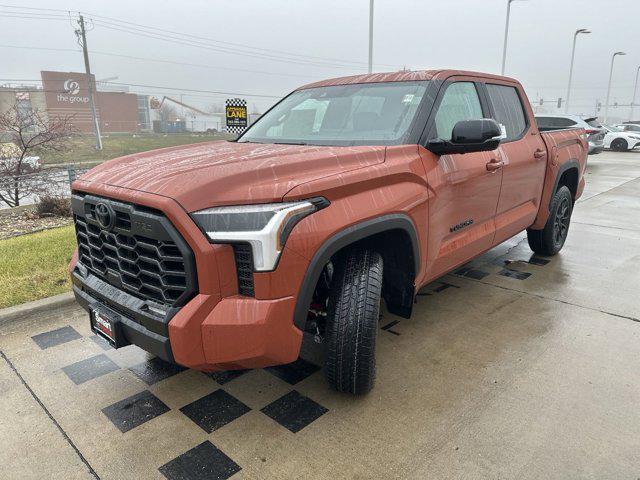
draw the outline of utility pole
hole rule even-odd
[[[374,7],[374,0],[370,0],[369,23],[369,40],[368,63],[368,73],[372,73],[373,67],[373,29]]]
[[[89,103],[92,113],[94,127],[94,131],[96,139],[96,150],[103,150],[102,142],[96,108],[95,106],[94,95],[95,87],[93,78],[91,73],[87,45],[85,24],[83,16],[79,15],[78,23],[80,28],[75,31],[83,51],[85,70],[87,78]]]
[[[604,121],[603,123],[607,123],[608,119],[608,115],[610,96],[611,87],[613,71],[615,57],[620,55],[621,56],[626,55],[626,52],[618,51],[613,54],[611,58],[611,63],[609,79],[607,91],[607,95],[605,104]]]
[[[571,58],[568,84],[566,98],[565,109],[565,113],[569,113],[569,104],[571,88],[573,71],[574,61],[575,55],[576,41],[579,34],[590,34],[591,32],[590,30],[583,28],[575,31],[573,39],[573,42]]]

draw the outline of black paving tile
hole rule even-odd
[[[527,278],[531,275],[531,273],[523,272],[518,271],[506,268],[501,270],[498,274],[504,276],[520,280],[523,280]]]
[[[119,430],[124,433],[143,424],[152,419],[169,411],[169,407],[149,391],[144,391],[102,409],[102,411]]]
[[[296,433],[304,428],[327,412],[329,410],[307,397],[302,395],[295,390],[293,390],[260,410],[281,425],[294,433]]]
[[[461,268],[453,273],[457,275],[473,279],[480,280],[488,276],[489,273],[482,270],[470,268]]]
[[[195,401],[181,408],[180,411],[189,418],[206,432],[210,433],[238,418],[252,409],[222,389],[218,389],[210,394]]]
[[[94,343],[104,350],[110,350],[114,348],[102,337],[98,335],[92,335],[90,338]]]
[[[264,368],[270,373],[291,385],[298,383],[322,368],[301,358],[300,358],[293,362],[293,363]]]
[[[102,354],[77,362],[62,368],[65,374],[76,384],[81,384],[87,381],[101,376],[114,371],[119,370],[120,367],[104,354]]]
[[[51,331],[42,333],[31,337],[38,346],[42,349],[46,349],[78,339],[82,337],[77,331],[70,326],[65,326]]]
[[[231,370],[225,371],[209,372],[204,374],[211,378],[219,384],[223,385],[249,372],[251,370]]]
[[[433,290],[433,291],[437,293],[442,292],[442,291],[452,287],[455,288],[460,288],[459,286],[445,282],[438,282],[442,285],[440,285]]]
[[[542,266],[546,265],[551,262],[550,261],[549,259],[541,258],[543,257],[532,256],[527,262],[533,265]]]
[[[128,369],[150,386],[160,381],[175,375],[187,369],[185,367],[172,363],[167,362],[155,356],[154,358],[133,366]]]
[[[199,445],[177,457],[159,468],[159,470],[168,480],[225,480],[241,470],[241,467],[232,460],[220,450],[207,440]]]
[[[399,337],[400,333],[393,330],[391,328],[400,323],[399,322],[398,320],[394,320],[385,325],[381,327],[382,329],[383,330],[395,335]]]

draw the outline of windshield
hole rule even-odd
[[[322,145],[384,145],[404,143],[426,89],[427,81],[419,82],[399,82],[373,83],[320,87],[297,91],[288,96],[263,116],[239,138],[238,142],[272,143]]]
[[[602,126],[607,130],[610,132],[623,132],[624,130],[620,128],[613,126],[603,124]]]

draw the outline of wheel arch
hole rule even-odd
[[[572,159],[562,164],[558,170],[548,207],[550,211],[552,201],[555,194],[561,186],[567,186],[571,193],[573,201],[575,202],[580,178],[579,171],[580,166],[577,160]]]
[[[338,253],[357,244],[372,246],[382,255],[384,264],[383,293],[389,311],[404,317],[410,316],[414,298],[414,281],[419,270],[420,258],[418,236],[414,223],[408,215],[399,213],[381,216],[360,222],[337,232],[327,239],[315,253],[308,266],[298,294],[294,311],[294,326],[305,332],[308,311],[317,284],[325,265]]]

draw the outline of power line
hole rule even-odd
[[[201,42],[163,35],[154,33],[113,24],[108,24],[100,20],[93,20],[94,24],[103,28],[122,32],[153,39],[207,50],[253,58],[264,59],[281,62],[301,65],[312,66],[340,68],[363,68],[346,65],[292,59],[279,57],[272,55],[240,51],[230,49],[223,47],[218,47]]]
[[[366,66],[366,62],[339,59],[335,58],[315,56],[295,53],[274,49],[270,49],[243,44],[219,40],[201,36],[168,30],[158,27],[154,27],[104,16],[88,13],[88,15],[100,19],[110,20],[117,23],[130,25],[148,30],[153,30],[174,35],[200,40],[209,43],[217,43],[234,47],[246,48],[258,51],[276,53],[282,55],[314,59],[343,64],[352,64]],[[383,66],[395,67],[396,66],[379,64]]]
[[[61,21],[59,20],[67,21],[69,17],[59,16],[38,16],[34,15],[20,14],[16,13],[16,14],[0,12],[0,17],[9,18],[31,19],[44,20],[48,20]]]
[[[94,23],[100,23],[102,27],[117,30],[161,40],[169,41],[169,37],[174,42],[190,46],[208,47],[213,50],[228,53],[263,58],[267,57],[272,60],[309,65],[328,66],[342,68],[365,68],[366,63],[357,61],[339,59],[301,54],[279,50],[259,47],[213,39],[206,37],[169,30],[114,18],[85,12],[87,16],[94,17]],[[60,9],[49,9],[33,7],[24,7],[4,4],[0,4],[1,8],[8,8],[19,11],[23,9],[41,11],[70,12]],[[396,66],[379,64],[381,66],[396,68]],[[254,51],[240,50],[249,49]]]
[[[308,78],[317,79],[317,76],[293,74],[274,72],[236,68],[230,67],[218,66],[203,64],[182,62],[156,58],[151,58],[106,52],[90,50],[91,55],[100,55],[145,61],[203,68],[243,72],[248,73],[255,73],[269,75],[293,77],[294,78]],[[77,53],[82,51],[78,49],[64,48],[41,47],[10,45],[0,44],[0,48],[8,48],[30,50],[55,51],[64,52],[72,52]]]
[[[163,86],[116,82],[106,81],[99,83],[111,85],[137,87],[157,89],[163,91],[171,90],[198,93],[208,93],[226,95],[233,95],[260,98],[274,98],[278,99],[282,97],[281,95],[253,94],[246,93],[225,91],[207,90]],[[20,79],[0,78],[0,82],[37,82],[42,83],[42,79]]]

